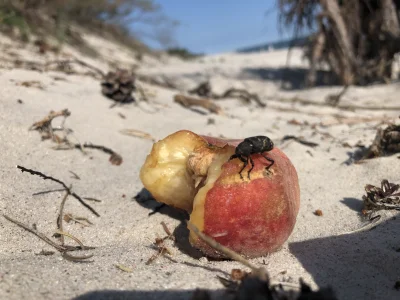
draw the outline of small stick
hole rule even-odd
[[[84,197],[82,198],[89,201],[97,202],[101,202],[103,201],[92,197]]]
[[[48,190],[44,191],[31,194],[33,195],[31,196],[36,196],[44,194],[52,193],[54,192],[65,191],[65,188],[60,189]]]
[[[168,227],[167,226],[163,220],[161,223],[161,224],[164,230],[168,236],[172,236],[172,234]]]
[[[234,251],[222,245],[210,237],[201,232],[196,226],[191,223],[192,222],[187,221],[188,226],[198,237],[209,245],[216,250],[222,253],[228,257],[234,260],[239,262],[248,267],[254,272],[258,272],[263,268],[258,268],[240,255]]]
[[[100,215],[78,195],[70,190],[66,184],[60,180],[50,176],[48,176],[38,171],[33,170],[17,165],[18,170],[19,169],[23,172],[27,172],[33,175],[37,175],[45,180],[51,180],[61,184],[68,193],[75,198],[84,206],[88,209],[95,215],[100,218]]]

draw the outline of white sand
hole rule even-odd
[[[345,110],[331,107],[281,102],[294,96],[323,104],[325,96],[342,88],[338,87],[283,91],[279,88],[278,71],[286,62],[286,51],[251,54],[225,54],[201,58],[192,63],[164,58],[163,62],[147,57],[141,64],[119,47],[94,37],[90,42],[105,46],[108,52],[98,59],[80,58],[106,71],[110,59],[128,66],[140,64],[140,73],[170,78],[183,90],[194,87],[206,78],[210,79],[216,92],[232,86],[246,88],[259,94],[268,107],[261,109],[254,104],[246,106],[233,98],[219,101],[227,116],[203,115],[175,104],[172,97],[178,92],[144,84],[146,89],[154,94],[149,104],[131,105],[109,109],[111,102],[101,95],[98,81],[90,77],[51,72],[44,73],[19,69],[9,70],[6,62],[0,70],[0,157],[2,164],[0,171],[0,212],[30,225],[36,224],[38,230],[49,236],[53,235],[62,192],[33,196],[37,192],[60,187],[56,183],[19,172],[16,164],[38,170],[72,184],[75,192],[82,196],[102,199],[102,203],[91,203],[100,214],[100,218],[95,217],[72,198],[68,199],[64,212],[89,218],[95,226],[83,228],[78,224],[65,224],[65,229],[96,249],[79,253],[95,255],[88,263],[76,263],[64,260],[58,252],[50,256],[36,255],[40,250],[54,250],[42,241],[1,217],[0,222],[0,299],[167,299],[189,299],[194,288],[223,289],[215,275],[227,276],[232,268],[243,268],[239,263],[227,261],[208,261],[188,246],[186,229],[179,219],[180,215],[167,207],[149,217],[149,213],[156,203],[148,202],[140,205],[133,197],[143,189],[137,174],[152,145],[151,141],[119,134],[119,130],[129,128],[145,131],[159,139],[180,129],[187,129],[202,134],[235,138],[266,134],[290,157],[298,172],[301,190],[301,207],[294,232],[281,250],[266,257],[252,260],[257,264],[265,262],[270,275],[276,280],[297,283],[300,276],[314,288],[331,285],[340,299],[399,299],[400,293],[393,288],[399,278],[400,218],[394,219],[395,213],[382,213],[385,221],[372,231],[342,235],[363,225],[359,216],[365,184],[379,185],[382,178],[400,184],[400,162],[397,155],[370,160],[362,164],[345,164],[358,142],[369,145],[375,136],[377,122],[323,126],[317,124],[336,121],[335,115],[351,118],[368,117],[397,117],[400,112],[374,109]],[[124,160],[122,166],[111,166],[106,154],[93,150],[86,156],[77,150],[55,151],[49,141],[42,142],[38,133],[27,129],[31,124],[45,116],[49,111],[67,108],[73,113],[66,123],[80,141],[104,145],[121,154]],[[397,84],[359,88],[351,87],[342,100],[341,105],[376,106],[399,106],[400,91]],[[150,265],[144,263],[156,252],[150,247],[154,238],[164,234],[160,221],[177,230],[178,246],[170,245],[174,253],[172,259],[160,258]],[[49,55],[44,57],[34,53],[34,48],[20,49],[9,39],[1,37],[2,58],[17,55],[25,59],[41,61],[54,59]],[[313,149],[295,142],[279,142],[284,135],[301,136],[320,145]],[[44,89],[20,86],[16,83],[34,79],[43,84]],[[292,66],[304,66],[299,49],[292,53]],[[116,263],[131,268],[133,272],[127,273],[115,268]],[[287,124],[292,119],[309,124],[303,126]],[[79,55],[75,50],[67,48],[66,52],[75,57]],[[317,208],[323,211],[322,218],[312,214]],[[207,125],[207,118],[215,118],[215,125]],[[70,171],[77,173],[82,180],[73,179]],[[66,80],[54,80],[55,75]],[[352,148],[342,147],[347,142]],[[118,113],[125,115],[123,120]]]

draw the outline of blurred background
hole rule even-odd
[[[78,47],[86,54],[96,56],[97,49],[89,46],[81,36],[82,30],[122,43],[140,53],[164,51],[187,60],[203,55],[225,52],[254,52],[295,47],[302,47],[309,67],[305,80],[306,86],[315,86],[317,70],[321,68],[330,71],[332,83],[364,85],[377,82],[389,82],[397,79],[397,71],[393,71],[393,65],[400,48],[398,12],[400,1],[390,0],[360,0],[348,1],[310,0],[230,1],[226,0],[214,1],[209,0],[197,1],[111,0],[0,0],[0,28],[3,33],[26,42],[32,42],[32,36],[39,37],[44,45],[49,37],[56,39],[58,49],[67,43]]]

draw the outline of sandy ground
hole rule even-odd
[[[369,145],[375,136],[377,125],[385,119],[396,119],[400,111],[386,108],[400,105],[400,90],[397,84],[359,88],[351,87],[340,104],[343,108],[334,108],[324,105],[327,94],[340,91],[341,87],[320,87],[307,90],[301,89],[300,81],[304,67],[299,50],[293,50],[291,64],[297,68],[282,80],[282,69],[286,62],[286,51],[249,54],[230,53],[205,57],[189,63],[165,58],[161,61],[146,57],[143,62],[137,62],[126,52],[97,38],[91,38],[90,42],[108,46],[108,52],[98,59],[80,58],[106,71],[112,58],[125,66],[139,64],[141,72],[162,81],[166,78],[175,83],[182,92],[209,78],[216,93],[233,86],[258,93],[268,107],[262,108],[233,99],[219,100],[226,115],[221,116],[184,108],[173,102],[173,96],[179,91],[141,83],[151,97],[148,103],[110,108],[112,102],[101,95],[99,81],[88,76],[14,69],[4,60],[0,70],[0,158],[2,162],[0,172],[0,212],[27,224],[50,236],[55,232],[57,215],[63,191],[32,196],[38,192],[60,188],[58,184],[18,171],[17,165],[37,170],[62,180],[82,197],[95,197],[103,201],[90,204],[99,212],[100,218],[93,215],[72,198],[68,198],[64,212],[87,218],[95,224],[86,228],[72,222],[65,225],[65,230],[80,238],[85,245],[95,246],[95,250],[81,251],[79,255],[94,254],[88,262],[78,263],[63,259],[58,252],[50,256],[38,255],[42,250],[55,250],[42,241],[1,217],[0,222],[0,299],[189,299],[195,288],[212,289],[214,298],[223,295],[222,287],[215,275],[228,276],[232,268],[243,268],[240,264],[230,261],[209,261],[189,246],[182,214],[167,207],[152,216],[148,215],[158,204],[153,201],[143,201],[144,195],[138,173],[153,143],[149,140],[120,134],[121,129],[135,129],[144,131],[159,139],[183,128],[202,134],[239,138],[257,135],[268,135],[291,159],[298,172],[301,190],[301,207],[294,231],[282,249],[268,256],[251,260],[256,264],[265,264],[273,280],[297,283],[300,276],[314,288],[332,286],[340,299],[399,299],[400,293],[393,288],[399,278],[400,218],[391,212],[382,213],[383,222],[372,231],[345,234],[361,227],[365,223],[360,217],[365,184],[379,185],[383,178],[400,184],[400,165],[398,155],[370,160],[362,164],[351,163],[358,144]],[[80,142],[90,142],[110,147],[123,156],[124,162],[119,166],[110,165],[107,154],[91,149],[86,156],[77,150],[54,150],[51,141],[41,141],[39,133],[27,129],[51,110],[57,111],[68,107],[72,114],[65,124]],[[161,257],[148,266],[144,263],[157,252],[151,247],[155,237],[164,235],[162,220],[177,236],[177,245],[168,244],[174,253],[170,259]],[[39,61],[52,59],[35,53],[34,48],[20,48],[2,36],[3,59],[7,55]],[[312,148],[293,141],[281,141],[285,135],[300,136],[319,145]],[[23,81],[38,81],[43,88],[20,86]],[[131,273],[121,271],[115,265],[122,265],[132,269]],[[78,53],[67,47],[68,55],[78,57]],[[322,218],[313,214],[316,208],[323,211]],[[315,103],[306,105],[292,97]],[[367,122],[360,119],[370,117],[377,121]],[[79,175],[80,180],[74,179],[70,171]],[[364,108],[351,110],[352,104]],[[208,125],[210,118],[216,121]]]

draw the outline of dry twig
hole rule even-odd
[[[174,101],[184,107],[189,108],[193,106],[196,106],[201,107],[211,112],[216,114],[223,115],[223,113],[222,108],[217,105],[210,100],[208,99],[202,99],[184,95],[182,94],[178,94],[174,96]]]
[[[50,176],[48,176],[38,171],[33,170],[17,165],[17,168],[21,170],[23,172],[27,172],[33,175],[36,175],[40,177],[45,180],[50,180],[58,183],[64,187],[68,194],[72,196],[79,201],[82,205],[88,209],[95,215],[98,217],[101,216],[89,205],[79,196],[74,192],[72,192],[66,184],[60,180]]]
[[[298,137],[290,135],[286,135],[282,138],[282,142],[285,141],[290,140],[294,140],[299,143],[304,144],[302,145],[308,146],[313,148],[319,145],[319,144],[312,142],[307,141],[300,137]]]
[[[158,250],[157,253],[150,257],[146,263],[146,266],[150,264],[159,257],[166,254],[172,255],[172,253],[163,242],[168,239],[174,240],[174,238],[171,232],[168,228],[165,222],[161,222],[161,224],[163,228],[167,235],[168,236],[166,236],[162,238],[157,237],[154,243],[153,244],[156,248]]]

